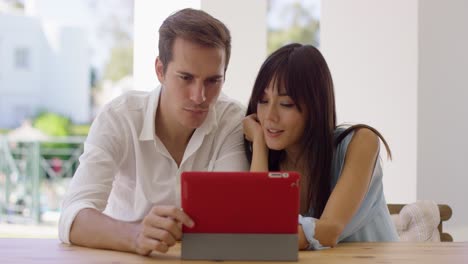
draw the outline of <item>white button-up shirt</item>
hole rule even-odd
[[[80,164],[71,182],[62,206],[62,212],[59,224],[59,238],[66,243],[70,243],[69,234],[72,223],[79,211],[85,208],[94,208],[116,219],[127,221],[142,220],[154,205],[171,205],[180,207],[180,174],[184,171],[245,171],[250,168],[244,152],[242,122],[246,110],[241,105],[221,95],[209,112],[205,121],[193,134],[188,144],[179,168],[156,134],[154,122],[159,99],[160,87],[151,92],[132,91],[114,100],[106,106],[94,120],[84,146],[84,152],[80,158]]]

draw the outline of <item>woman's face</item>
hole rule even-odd
[[[257,116],[262,127],[266,144],[270,149],[277,150],[297,151],[299,148],[301,139],[304,132],[305,124],[305,114],[299,111],[296,104],[286,93],[285,89],[281,87],[275,87],[275,82],[271,81],[257,105]]]

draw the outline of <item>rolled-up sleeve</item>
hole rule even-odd
[[[299,215],[298,221],[299,223],[302,227],[304,234],[309,245],[307,249],[310,250],[319,250],[323,249],[328,248],[321,245],[319,241],[315,238],[315,228],[317,219],[312,217],[306,217]]]
[[[65,243],[70,243],[69,233],[74,220],[79,211],[86,208],[93,208],[100,211],[105,209],[115,175],[118,169],[118,165],[122,158],[122,149],[125,144],[121,139],[126,137],[121,135],[123,128],[117,129],[117,122],[109,112],[104,112],[96,119],[91,128],[87,139],[84,145],[84,151],[79,160],[80,164],[71,181],[67,192],[62,204],[61,213],[58,230],[60,240]]]

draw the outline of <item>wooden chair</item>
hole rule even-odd
[[[448,220],[451,218],[452,214],[452,210],[449,205],[442,204],[438,204],[438,206],[440,214],[440,220],[441,220],[438,226],[439,234],[440,232],[440,238],[442,242],[453,242],[453,240],[452,236],[448,233],[444,233],[443,230],[443,222]],[[400,210],[407,204],[388,204],[388,208],[390,212],[390,214],[399,214]]]

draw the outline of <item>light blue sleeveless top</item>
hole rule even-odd
[[[398,241],[398,235],[394,224],[390,216],[384,194],[382,180],[383,174],[381,165],[380,155],[374,169],[368,191],[360,207],[339,237],[338,242],[383,242]],[[348,146],[355,132],[351,132],[343,139],[337,147],[332,163],[332,168],[331,191],[335,188],[342,171]],[[299,216],[299,223],[301,224],[307,239],[310,245],[310,249],[318,249],[322,248],[318,241],[314,238],[315,228],[315,223],[316,219],[309,216],[313,215],[313,208],[311,208],[307,216]],[[346,128],[340,127],[335,130],[335,140]]]

